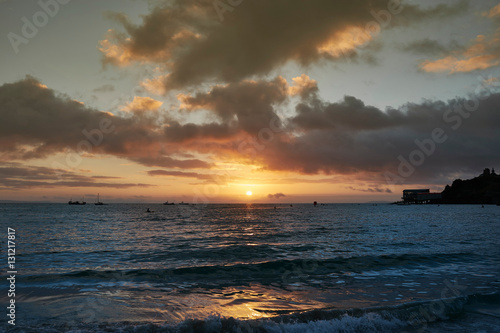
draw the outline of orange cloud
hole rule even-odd
[[[163,95],[167,93],[167,91],[165,88],[164,83],[168,77],[168,73],[167,75],[160,75],[152,79],[147,79],[140,83],[141,86],[147,90],[147,91],[157,95]]]
[[[84,106],[50,89],[40,87],[39,81],[29,77],[19,82],[0,86],[0,115],[4,121],[0,125],[0,154],[3,160],[20,161],[45,158],[62,153],[91,154],[124,158],[145,166],[165,169],[162,175],[194,177],[207,182],[203,173],[183,174],[188,169],[212,169],[219,165],[243,165],[256,172],[271,171],[295,172],[303,174],[333,174],[352,175],[355,180],[367,173],[374,174],[399,167],[394,157],[419,148],[434,129],[436,122],[447,126],[460,126],[462,118],[450,112],[457,105],[470,105],[466,99],[447,101],[426,101],[420,104],[405,104],[402,108],[383,111],[351,96],[334,103],[321,99],[320,94],[308,93],[317,89],[315,81],[304,75],[292,80],[301,100],[295,106],[296,116],[278,117],[277,108],[292,101],[290,87],[284,78],[278,77],[270,81],[260,80],[213,86],[210,90],[180,97],[183,102],[194,110],[204,108],[214,115],[201,123],[190,123],[161,118],[160,113],[133,112],[125,117],[121,115],[112,116]],[[428,160],[417,176],[429,179],[460,166],[474,167],[498,161],[498,127],[500,115],[497,111],[500,94],[492,94],[477,107],[482,116],[468,119],[468,130],[449,137],[447,147]],[[161,102],[145,97],[137,97],[129,104],[141,108],[156,108]]]
[[[35,82],[37,83],[33,83],[40,88],[44,89],[48,89],[48,87],[46,85],[39,82]],[[75,99],[74,101],[76,101]]]
[[[483,84],[488,85],[494,85],[495,83],[500,81],[500,79],[499,78],[490,76],[488,79],[483,80]]]
[[[349,55],[351,53],[358,47],[365,45],[373,39],[372,35],[365,30],[359,27],[350,27],[333,35],[331,39],[326,42],[318,47],[318,52],[321,54],[330,56],[336,58]]]
[[[500,49],[499,45],[500,39],[500,29],[497,29],[490,38],[484,35],[477,35],[470,46],[464,50],[455,51],[443,58],[436,60],[426,60],[420,64],[420,69],[426,72],[447,72],[450,74],[461,72],[469,72],[477,70],[483,70],[500,65]],[[482,15],[492,19],[500,16],[500,5],[497,5],[489,11]]]
[[[167,91],[192,87],[203,84],[231,83],[271,73],[288,62],[296,62],[302,65],[312,65],[320,62],[340,60],[346,54],[366,60],[371,59],[368,49],[362,56],[354,52],[355,48],[372,42],[373,26],[379,26],[372,12],[387,7],[388,0],[361,0],[354,2],[325,0],[311,1],[245,1],[245,10],[231,11],[231,18],[221,23],[214,14],[213,0],[173,0],[153,8],[151,12],[144,16],[138,25],[123,14],[115,13],[106,15],[119,22],[124,27],[124,32],[110,31],[101,44],[100,49],[104,56],[103,62],[122,66],[135,62],[159,64],[166,72],[162,88]],[[444,5],[423,9],[416,5],[402,5],[400,19],[391,21],[387,28],[436,17],[455,15],[467,9],[463,2],[449,6]],[[254,23],[257,16],[259,20],[258,28]]]
[[[111,63],[114,65],[122,67],[126,66],[130,64],[134,57],[131,51],[127,46],[126,41],[130,41],[130,39],[126,39],[123,43],[113,43],[112,40],[116,39],[116,33],[111,29],[109,29],[106,39],[99,41],[100,47],[97,48],[101,51],[104,57],[104,63]]]
[[[145,97],[135,96],[132,102],[122,108],[123,111],[155,111],[159,109],[163,104],[163,102],[154,99],[150,97]]]
[[[421,69],[427,72],[449,72],[450,74],[460,72],[470,72],[476,70],[483,70],[498,65],[499,61],[496,56],[492,55],[485,55],[483,56],[479,56],[473,57],[466,59],[460,59],[456,57],[451,56],[441,59],[434,61],[426,61],[420,65]]]
[[[293,85],[289,87],[289,93],[291,96],[298,95],[305,96],[313,92],[317,92],[318,90],[317,81],[312,79],[308,76],[306,74],[302,74],[300,77],[296,77],[292,79],[293,83]]]
[[[500,64],[500,48],[498,47],[499,35],[498,31],[493,37],[489,39],[483,35],[478,35],[474,41],[474,43],[465,50],[461,52],[456,52],[443,58],[434,61],[428,60],[420,64],[421,71],[430,72],[447,72],[450,74],[461,72],[470,72],[476,70],[482,70],[497,66]]]
[[[484,12],[483,15],[484,16],[489,17],[487,18],[492,18],[500,16],[500,4],[498,4],[489,11],[488,12]]]

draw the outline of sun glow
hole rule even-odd
[[[247,196],[251,196],[252,195],[252,191],[247,191],[246,194]]]

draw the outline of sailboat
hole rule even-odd
[[[106,205],[104,203],[100,201],[99,197],[99,193],[98,192],[97,201],[96,200],[95,205]]]

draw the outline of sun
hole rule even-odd
[[[247,196],[251,196],[252,195],[252,191],[247,191],[246,194]]]

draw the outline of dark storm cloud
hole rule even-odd
[[[125,128],[129,129],[135,126],[132,120],[114,117],[110,114],[85,107],[82,103],[75,101],[64,95],[57,95],[53,90],[49,89],[33,78],[27,77],[26,79],[10,84],[5,84],[0,87],[0,115],[4,121],[0,123],[0,145],[10,151],[16,153],[18,158],[40,158],[63,150],[69,146],[75,147],[82,139],[86,139],[84,131],[100,145],[95,145],[96,150],[110,152],[126,152],[125,143],[119,138],[127,136],[134,138],[142,137],[148,139],[147,130],[140,125],[127,134],[121,132]],[[100,141],[100,136],[94,132],[102,127],[102,121],[109,125],[105,128],[112,129]],[[28,150],[24,149],[22,145],[32,145],[34,149]]]
[[[230,122],[235,119],[240,128],[249,133],[255,134],[261,129],[268,126],[272,119],[277,118],[274,107],[288,100],[288,85],[285,79],[278,77],[271,81],[243,81],[222,86],[215,86],[207,93],[198,93],[193,96],[184,96],[182,100],[184,107],[189,110],[204,109],[210,110],[220,118],[223,122]],[[224,133],[228,133],[228,129],[224,128]]]
[[[159,118],[137,112],[126,118],[117,116],[86,107],[82,104],[56,92],[44,86],[38,81],[30,76],[26,79],[13,83],[0,86],[0,148],[4,160],[22,160],[47,157],[56,153],[74,151],[81,153],[106,154],[130,159],[149,166],[165,166],[177,168],[186,168],[209,167],[208,163],[197,159],[180,160],[167,156],[163,156],[157,152],[165,139]]]
[[[415,171],[407,181],[413,181],[439,179],[443,175],[460,172],[476,172],[488,165],[500,164],[500,138],[498,134],[500,127],[500,114],[497,109],[500,104],[500,94],[496,93],[479,100],[458,98],[448,101],[426,101],[419,104],[409,103],[397,109],[389,109],[385,111],[366,105],[361,101],[353,97],[346,96],[343,101],[336,103],[324,102],[317,97],[297,105],[297,116],[289,119],[294,134],[287,137],[277,136],[259,154],[257,158],[270,170],[292,170],[307,174],[325,173],[330,174],[381,173],[389,170],[397,175],[400,155],[408,160],[411,153],[416,150],[423,150],[415,142],[429,142],[435,128],[441,128],[446,139],[444,143],[435,143],[431,153],[425,159],[423,164],[415,167]],[[472,112],[466,110],[476,105],[478,109]]]
[[[304,174],[333,174],[365,181],[374,189],[386,187],[374,185],[387,170],[397,174],[400,156],[408,160],[412,152],[420,148],[417,142],[428,142],[436,128],[442,129],[445,142],[435,143],[425,160],[407,180],[411,182],[438,182],[445,175],[462,172],[476,173],[485,168],[500,164],[500,124],[500,93],[494,93],[497,82],[491,82],[478,100],[459,98],[447,101],[425,101],[382,110],[366,104],[353,96],[346,96],[339,102],[328,102],[319,97],[317,83],[306,76],[294,79],[291,87],[280,77],[270,81],[246,81],[217,86],[207,92],[180,96],[184,111],[208,110],[217,118],[217,122],[186,124],[173,121],[157,112],[158,117],[141,117],[142,112],[134,113],[127,118],[115,116],[88,108],[43,86],[32,78],[0,87],[0,115],[4,121],[0,125],[0,151],[4,160],[21,160],[52,155],[76,146],[83,138],[82,129],[91,130],[99,127],[102,119],[110,120],[115,130],[103,136],[102,143],[93,147],[93,153],[122,157],[146,166],[166,169],[151,172],[150,175],[189,177],[210,181],[206,175],[195,173],[177,173],[167,169],[207,169],[214,167],[214,161],[253,162],[268,170],[294,171]],[[296,102],[295,114],[280,120],[274,108],[284,103]],[[80,182],[95,182],[95,178],[66,180],[65,187]],[[250,136],[257,144],[248,143],[243,151],[241,143]],[[273,134],[264,140],[261,133],[262,128]],[[251,157],[246,154],[248,149],[255,149]],[[204,153],[203,160],[194,157]],[[35,175],[43,176],[39,169]]]
[[[237,133],[237,129],[229,124],[209,123],[200,125],[191,123],[185,124],[181,124],[176,121],[171,121],[164,130],[164,134],[166,139],[171,142],[184,142],[202,138],[213,139],[225,139],[233,137]]]
[[[408,126],[414,128],[426,128],[429,123],[436,123],[441,119],[442,115],[438,111],[442,111],[448,106],[441,102],[425,102],[422,104],[408,104],[398,109],[390,109],[383,111],[374,107],[365,105],[364,102],[352,96],[345,96],[343,101],[336,103],[324,102],[317,97],[313,100],[305,103],[301,103],[296,106],[297,114],[291,121],[299,127],[307,130],[344,128],[354,130],[374,130],[386,128],[394,128],[404,126]]]
[[[381,26],[407,25],[413,22],[429,19],[440,19],[463,12],[467,7],[467,2],[460,2],[450,5],[440,5],[423,9],[418,6],[385,0],[334,1],[328,0],[276,0],[272,1],[262,0],[245,1],[232,11],[225,13],[224,22],[219,22],[213,0],[181,0],[169,2],[166,6],[157,7],[144,17],[141,25],[134,25],[125,15],[117,13],[108,15],[123,24],[126,33],[112,32],[101,44],[100,50],[104,53],[104,63],[127,65],[133,61],[143,61],[159,63],[165,67],[168,74],[164,80],[164,85],[167,90],[200,84],[207,81],[234,82],[257,75],[264,75],[290,61],[308,65],[324,60],[340,59],[346,55],[357,54],[356,47],[372,40],[380,31]],[[388,10],[396,14],[391,15]]]

